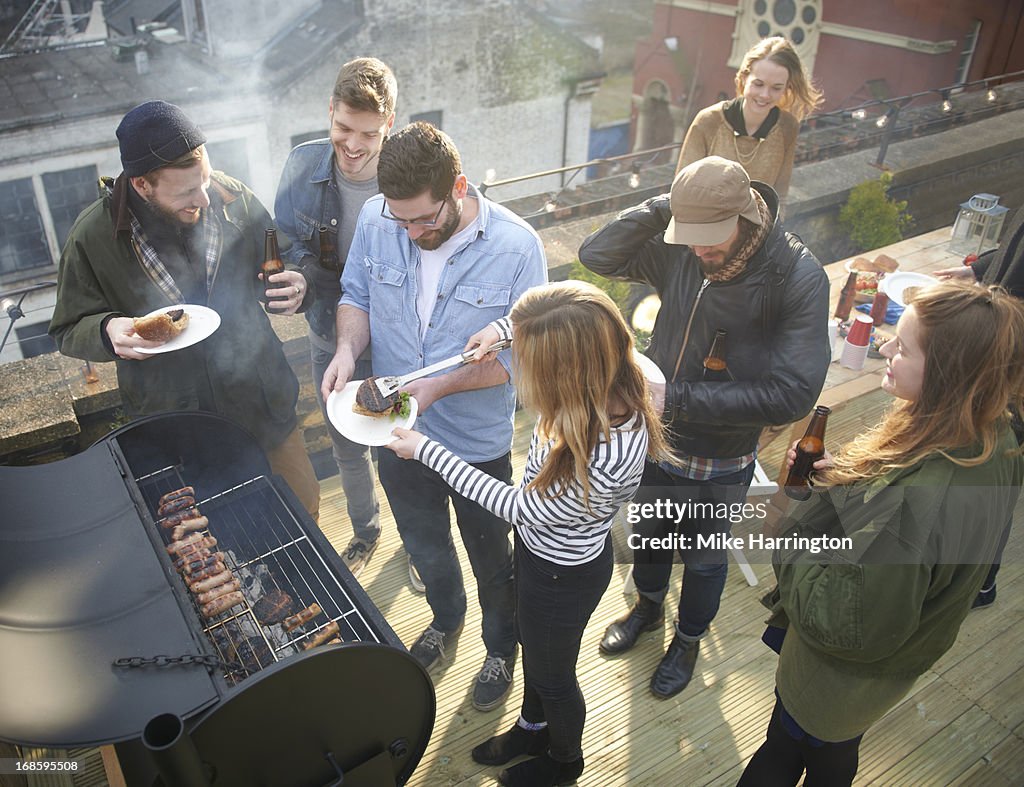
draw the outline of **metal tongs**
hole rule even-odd
[[[389,396],[411,381],[469,362],[476,352],[476,348],[473,349],[402,376],[387,376],[377,377],[375,381],[377,387],[383,396]],[[497,341],[487,349],[488,353],[496,352],[506,349],[512,345],[512,339]]]

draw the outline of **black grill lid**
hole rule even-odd
[[[219,696],[205,668],[196,666],[126,669],[113,667],[119,657],[198,654],[202,651],[189,631],[109,445],[101,443],[78,455],[51,465],[0,468],[0,738],[23,745],[91,746],[135,737],[150,718],[166,711],[188,718]]]

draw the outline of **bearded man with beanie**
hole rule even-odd
[[[297,425],[298,382],[258,298],[266,289],[259,273],[263,257],[265,229],[274,227],[271,217],[249,189],[235,179],[211,169],[202,130],[175,105],[159,100],[145,102],[126,113],[116,129],[123,171],[117,179],[102,178],[100,198],[81,213],[72,228],[60,258],[56,304],[48,331],[63,354],[89,361],[115,361],[123,405],[129,417],[174,410],[199,410],[220,414],[250,430],[265,453],[274,472],[283,477],[315,520],[319,510],[319,486]],[[157,343],[143,339],[134,330],[133,319],[155,310],[182,304],[204,305],[218,312],[221,326],[202,342],[171,352],[151,354]],[[301,273],[288,269],[271,277],[270,283],[278,285],[272,309],[281,314],[295,313],[310,297],[308,283]]]
[[[657,513],[671,509],[673,517],[643,517],[633,532],[652,539],[678,532],[684,565],[683,584],[673,640],[650,681],[654,696],[668,698],[682,692],[693,676],[700,642],[718,611],[728,567],[725,549],[698,549],[699,536],[718,545],[730,529],[730,519],[720,513],[743,503],[753,476],[759,435],[764,427],[796,421],[810,411],[822,389],[831,353],[827,336],[829,285],[821,265],[799,239],[785,232],[778,218],[778,197],[769,185],[751,181],[740,164],[713,155],[686,166],[676,176],[670,192],[626,211],[584,241],[578,255],[585,267],[609,278],[647,283],[662,299],[647,355],[662,369],[667,383],[651,386],[657,403],[662,402],[677,463],[647,463],[635,501]],[[610,625],[599,647],[609,655],[631,650],[643,632],[662,628],[674,549],[635,549],[633,573],[638,600],[626,616]],[[726,371],[706,374],[703,364],[718,330],[726,331]]]

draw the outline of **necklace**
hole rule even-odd
[[[733,140],[734,148],[738,162],[744,165],[748,164],[754,160],[758,152],[763,139],[758,137],[756,138],[756,144],[751,152],[745,155],[741,153],[738,146],[737,139],[740,135],[738,133],[734,132]]]

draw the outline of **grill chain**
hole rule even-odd
[[[120,658],[113,661],[113,666],[120,668],[140,668],[150,666],[162,667],[171,666],[183,666],[198,665],[216,668],[227,666],[227,664],[215,656],[204,654],[186,654],[181,656],[173,656],[159,655],[151,657],[143,657],[137,656]]]

